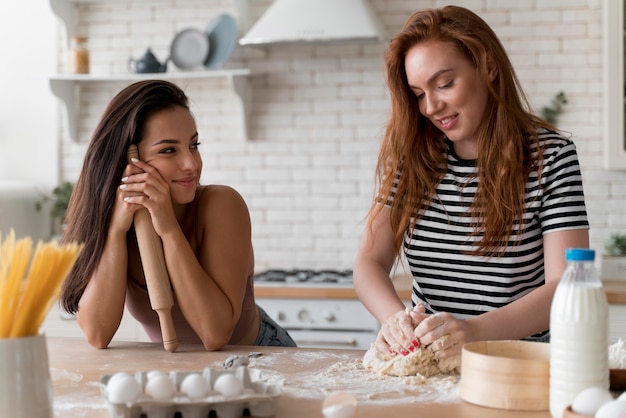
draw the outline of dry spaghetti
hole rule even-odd
[[[60,245],[53,241],[45,243],[40,240],[33,251],[33,242],[31,238],[27,237],[17,240],[13,230],[3,241],[0,233],[0,338],[14,338],[37,335],[46,315],[52,304],[58,297],[62,283],[75,262],[82,248],[80,244],[68,244]]]

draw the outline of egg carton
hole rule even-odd
[[[243,366],[239,366],[229,370],[206,367],[201,371],[189,372],[175,371],[165,372],[174,384],[177,390],[168,400],[156,400],[145,392],[150,372],[137,372],[132,375],[137,381],[142,391],[133,402],[115,403],[110,401],[108,387],[109,380],[115,375],[105,375],[100,378],[100,384],[101,392],[107,401],[113,418],[207,418],[211,417],[224,418],[237,418],[249,415],[255,417],[273,417],[275,409],[275,398],[281,393],[281,387],[277,384],[261,381],[261,371]],[[210,385],[210,390],[206,396],[199,398],[192,398],[185,393],[181,391],[181,384],[185,378],[193,373],[201,374]],[[215,382],[222,374],[230,374],[236,376],[243,384],[243,391],[236,395],[225,395],[215,390]]]

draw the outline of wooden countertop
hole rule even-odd
[[[626,304],[626,281],[619,281],[603,280],[603,286],[607,295],[607,299],[609,304]]]
[[[47,338],[51,376],[53,384],[55,418],[74,418],[83,417],[98,418],[111,417],[108,405],[100,391],[99,380],[101,376],[123,371],[129,372],[159,370],[170,371],[194,371],[209,367],[220,367],[224,360],[234,354],[247,355],[252,351],[263,353],[260,357],[251,360],[250,367],[261,370],[268,381],[282,384],[282,392],[276,400],[276,418],[322,418],[321,405],[326,396],[340,390],[352,393],[358,402],[357,417],[362,418],[396,417],[463,418],[550,418],[549,412],[511,411],[481,407],[464,402],[458,396],[458,383],[455,379],[438,391],[428,384],[412,384],[400,378],[379,378],[359,366],[364,352],[357,350],[346,350],[232,346],[218,352],[205,352],[201,346],[181,345],[176,353],[166,353],[161,344],[126,342],[114,342],[107,350],[94,349],[81,339]]]
[[[358,299],[357,295],[353,287],[326,286],[318,285],[314,286],[298,285],[293,286],[272,284],[270,285],[255,283],[255,297],[260,298],[281,298],[304,299]],[[396,276],[392,280],[399,296],[404,301],[411,301],[412,285],[411,276]]]
[[[350,287],[337,287],[307,286],[261,285],[255,283],[255,296],[259,298],[282,298],[305,299],[358,299],[354,288]],[[606,292],[608,302],[611,304],[626,304],[626,281],[606,280],[602,282]],[[411,300],[412,287],[411,276],[398,276],[393,279],[394,285],[398,294],[402,300],[407,301]]]

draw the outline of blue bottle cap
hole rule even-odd
[[[595,250],[591,249],[575,248],[568,248],[565,252],[565,257],[566,261],[594,261],[595,257]]]

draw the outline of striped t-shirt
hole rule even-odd
[[[471,218],[468,212],[478,183],[475,161],[462,160],[453,153],[452,144],[448,141],[448,168],[444,178],[436,190],[438,197],[427,207],[412,234],[407,227],[404,239],[404,252],[414,279],[413,283],[412,304],[423,303],[429,313],[443,311],[451,313],[457,318],[464,319],[501,307],[524,296],[545,282],[543,258],[543,234],[561,230],[584,229],[589,227],[584,199],[580,169],[574,142],[554,132],[541,131],[540,140],[544,149],[543,171],[539,188],[537,172],[530,173],[526,188],[524,222],[525,229],[518,244],[506,248],[504,255],[497,257],[476,256],[471,253],[476,247],[469,244],[481,237],[472,236]],[[546,331],[533,337],[544,340],[550,337]],[[515,241],[518,235],[515,230],[510,241]]]

